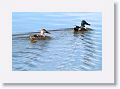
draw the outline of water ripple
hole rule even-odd
[[[29,40],[29,35],[35,33],[29,32],[31,33],[21,34],[15,34],[11,35],[13,36],[13,70],[18,71],[16,70],[23,71],[50,71],[48,70],[54,71],[58,71],[56,70],[63,71],[86,71],[101,70],[102,56],[102,46],[101,42],[102,42],[100,30],[93,30],[83,33],[76,34],[72,33],[72,28],[68,28],[68,29],[55,30],[51,30],[51,33],[54,35],[51,40],[47,40],[39,41],[35,43],[31,43]]]

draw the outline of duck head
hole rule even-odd
[[[91,25],[84,20],[82,20],[81,23],[81,27],[85,27],[85,25]]]
[[[49,32],[44,29],[43,30],[42,28],[41,33],[49,33],[50,35],[50,32]]]
[[[45,30],[46,29],[41,29],[40,33],[38,34],[41,36],[45,37],[45,33],[49,33],[49,34],[51,33]]]
[[[40,35],[44,35],[46,33],[50,34],[50,32],[49,32],[44,29],[43,28],[40,32]]]

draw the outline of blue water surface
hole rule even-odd
[[[54,12],[13,12],[12,15],[12,67],[13,71],[101,71],[102,69],[102,14],[99,12],[83,12]],[[32,43],[29,39],[29,35],[34,34],[36,34],[33,32],[39,32],[41,28],[44,28],[50,32],[52,34],[45,34],[51,37],[49,38],[51,39],[44,40],[40,40],[34,43]],[[86,20],[87,22],[91,24],[92,25],[88,27],[92,29],[92,30],[82,33],[74,33],[73,30],[74,25],[80,25],[81,20]]]

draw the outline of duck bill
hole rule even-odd
[[[86,23],[86,25],[91,25],[88,23]]]
[[[90,25],[89,23],[88,25]]]
[[[51,34],[50,32],[46,31],[46,33]]]

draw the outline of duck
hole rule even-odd
[[[29,37],[31,41],[35,42],[34,41],[36,42],[36,40],[44,40],[48,38],[49,37],[44,34],[46,33],[50,34],[50,32],[49,32],[45,29],[41,29],[39,33],[38,34],[30,35],[30,37]]]
[[[81,26],[79,26],[75,25],[74,30],[75,32],[82,31],[87,31],[87,27],[86,29],[85,25],[90,25],[87,21],[83,20],[81,22]]]

